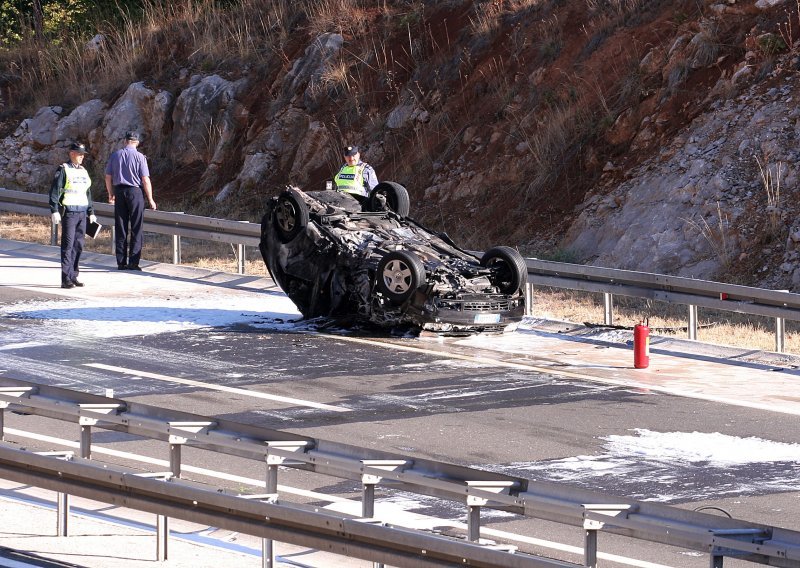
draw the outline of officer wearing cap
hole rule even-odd
[[[134,131],[127,131],[125,137],[125,147],[112,153],[105,170],[105,184],[110,203],[114,204],[115,222],[115,253],[119,270],[141,270],[139,265],[143,243],[143,225],[145,202],[145,195],[152,210],[157,210],[153,197],[147,158],[137,150],[139,143],[139,134]]]
[[[370,191],[378,184],[377,176],[373,168],[366,163],[360,160],[360,153],[358,147],[354,146],[346,146],[343,153],[345,163],[341,168],[334,178],[337,191],[348,193],[358,198],[368,196]]]
[[[87,170],[83,167],[82,162],[87,151],[84,144],[73,142],[69,148],[69,161],[59,166],[51,184],[49,202],[53,223],[61,225],[61,287],[66,289],[85,286],[78,278],[80,257],[84,246],[87,214],[90,222],[96,222],[91,191],[91,180]]]

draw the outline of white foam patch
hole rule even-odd
[[[614,455],[683,463],[688,462],[693,463],[702,462],[721,467],[756,463],[779,462],[800,462],[800,444],[794,444],[772,441],[754,437],[743,438],[719,433],[687,432],[669,432],[663,433],[642,429],[636,429],[637,436],[622,436],[614,435],[606,437],[607,443],[605,447]]]
[[[616,475],[629,471],[642,461],[648,461],[669,464],[690,464],[703,463],[720,468],[759,463],[800,462],[800,445],[772,441],[754,437],[744,438],[717,433],[689,432],[655,432],[645,429],[637,429],[635,436],[614,435],[603,438],[606,442],[604,446],[608,453],[594,456],[584,455],[542,462],[515,463],[516,468],[532,470],[547,469],[559,471],[562,479],[579,477],[582,473],[591,472],[595,475]]]
[[[753,437],[744,438],[717,433],[689,432],[656,432],[639,428],[632,436],[613,435],[604,438],[606,453],[532,462],[518,462],[499,467],[483,466],[504,473],[545,480],[577,484],[595,490],[608,491],[639,499],[666,502],[694,501],[731,495],[754,495],[800,489],[797,472],[800,468],[800,444],[779,442]]]
[[[68,328],[72,334],[98,337],[117,337],[156,334],[246,324],[259,328],[278,329],[290,326],[301,316],[294,305],[286,296],[269,294],[260,295],[256,297],[252,294],[220,294],[184,297],[154,298],[149,301],[147,306],[125,301],[86,300],[29,302],[6,306],[0,309],[0,314],[10,317],[39,319],[49,326]]]

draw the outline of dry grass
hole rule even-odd
[[[105,37],[99,50],[87,50],[82,39],[67,35],[42,43],[31,34],[10,49],[0,51],[0,68],[12,75],[18,104],[30,111],[55,101],[74,104],[112,92],[134,81],[142,74],[157,74],[164,71],[163,67],[174,64],[189,65],[206,72],[228,65],[237,66],[286,59],[283,49],[304,10],[317,5],[313,2],[291,2],[287,0],[243,0],[231,8],[213,0],[200,0],[189,2],[162,2],[158,0],[144,0],[141,14],[131,15],[123,5],[117,22],[99,21],[89,28],[98,30]]]
[[[720,259],[722,265],[726,267],[730,265],[732,258],[732,252],[728,236],[731,227],[727,214],[723,212],[718,201],[717,204],[717,214],[716,221],[708,222],[704,216],[699,215],[699,221],[695,221],[694,219],[682,218],[688,225],[702,235],[713,251],[715,256]]]
[[[774,319],[707,309],[700,309],[698,339],[710,343],[770,351],[775,348]],[[534,315],[558,320],[599,325],[603,323],[603,298],[601,294],[541,287],[534,290],[533,311]],[[614,300],[614,324],[631,327],[648,317],[653,334],[687,338],[688,307],[618,296]],[[183,238],[182,242],[182,264],[206,269],[236,273],[237,267],[235,247],[228,244]],[[0,212],[0,238],[50,244],[50,222],[44,217]],[[166,235],[146,234],[143,260],[167,263],[172,263],[172,238]],[[785,346],[788,353],[800,354],[800,322],[787,321]],[[251,246],[246,253],[245,274],[266,275],[266,269],[257,249]],[[111,255],[110,232],[104,231],[98,239],[86,239],[86,250]]]
[[[768,159],[765,155],[764,164],[755,156],[758,165],[760,177],[766,196],[766,208],[768,232],[772,238],[779,238],[784,226],[783,217],[781,209],[781,180],[784,170],[783,163],[779,162],[773,166],[768,165]]]
[[[503,3],[496,0],[487,0],[483,2],[476,2],[474,5],[474,15],[469,16],[472,33],[477,36],[490,35],[495,33],[500,25],[500,18],[504,10]]]
[[[774,319],[709,309],[699,308],[699,327],[697,335],[699,341],[721,345],[769,351],[775,350]],[[688,338],[688,306],[669,304],[644,299],[615,296],[613,325],[631,327],[649,317],[649,326],[655,335]],[[604,318],[603,294],[548,288],[536,288],[534,292],[533,313],[538,316],[564,321],[601,325]],[[800,354],[800,322],[786,321],[785,352]]]
[[[234,273],[238,271],[236,247],[230,244],[181,238],[181,264],[212,270]],[[22,215],[0,211],[0,239],[8,239],[50,245],[50,219],[40,216]],[[143,251],[143,261],[172,263],[172,236],[165,235],[146,233]],[[96,239],[86,238],[84,251],[105,254],[114,254],[110,231],[104,228]],[[247,247],[245,258],[245,273],[253,275],[267,275],[266,268],[256,247]]]

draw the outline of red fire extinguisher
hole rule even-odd
[[[634,327],[634,339],[633,343],[634,349],[634,367],[637,369],[643,369],[649,367],[649,319],[641,322]]]

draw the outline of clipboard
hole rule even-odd
[[[103,226],[98,223],[94,222],[88,222],[87,225],[85,234],[90,237],[94,239],[99,233]]]

